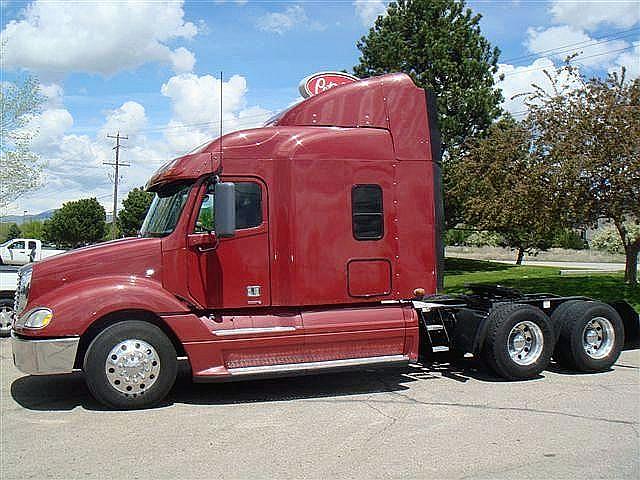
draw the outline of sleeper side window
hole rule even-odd
[[[262,193],[260,185],[255,182],[234,182],[236,193],[236,227],[238,230],[251,228],[261,225],[263,221],[262,208]],[[195,232],[202,233],[214,230],[214,185],[210,184],[202,201],[196,225]]]
[[[352,200],[352,220],[353,234],[356,240],[378,240],[384,237],[384,222],[383,209],[382,190],[379,185],[371,184],[353,186],[351,194]]]

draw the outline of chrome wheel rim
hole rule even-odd
[[[5,305],[0,307],[0,332],[6,332],[10,330],[12,326],[13,310],[12,306]]]
[[[588,322],[583,330],[582,340],[585,353],[590,357],[594,359],[601,359],[607,357],[613,349],[615,341],[615,331],[611,322],[607,318],[601,317],[595,317]]]
[[[540,357],[542,353],[544,342],[543,334],[541,329],[536,323],[529,321],[523,321],[516,324],[509,333],[507,346],[510,357],[516,364],[524,366],[530,365],[536,362]]]
[[[105,364],[105,371],[107,379],[113,388],[123,394],[134,397],[143,394],[152,387],[157,380],[160,370],[160,359],[154,347],[144,341],[136,339],[128,339],[119,343],[109,352]]]

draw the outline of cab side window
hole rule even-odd
[[[382,189],[379,185],[371,184],[355,185],[352,189],[352,225],[354,238],[361,241],[370,240],[378,240],[384,237],[384,221],[383,208]]]
[[[8,248],[13,249],[25,249],[25,242],[23,241],[17,241],[19,242],[15,242],[8,247]]]
[[[245,229],[259,226],[262,222],[262,194],[260,184],[252,182],[235,182],[236,198],[236,229]]]
[[[209,184],[207,188],[206,193],[202,201],[198,217],[195,228],[195,233],[203,233],[214,230],[214,188],[213,184]]]
[[[236,227],[238,230],[256,227],[262,224],[263,220],[262,211],[262,191],[260,185],[255,182],[235,182],[236,198]],[[210,184],[207,189],[205,197],[203,198],[195,228],[195,233],[202,233],[214,230],[214,185]]]

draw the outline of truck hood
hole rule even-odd
[[[126,238],[74,250],[45,259],[34,264],[30,297],[33,298],[66,284],[94,277],[122,276],[143,277],[162,282],[162,271],[161,238]]]

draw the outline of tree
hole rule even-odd
[[[389,5],[385,16],[378,17],[373,27],[356,45],[361,52],[359,64],[353,68],[355,75],[365,77],[394,72],[403,72],[411,76],[416,85],[434,91],[438,104],[438,117],[443,143],[445,206],[447,222],[451,227],[458,223],[458,207],[449,173],[461,153],[456,150],[466,139],[483,133],[500,114],[501,92],[495,87],[493,75],[497,72],[499,50],[491,45],[481,33],[479,23],[482,15],[472,13],[463,0],[398,0]]]
[[[500,233],[499,245],[517,249],[517,264],[521,264],[525,253],[533,253],[550,248],[557,230],[561,227],[552,196],[545,165],[530,151],[531,134],[528,128],[510,117],[505,117],[490,127],[486,137],[470,139],[465,147],[466,153],[452,170],[452,179],[456,189],[454,193],[461,201],[467,222],[481,229]]]
[[[41,240],[43,239],[43,224],[41,221],[34,220],[23,223],[21,227],[23,233],[22,233],[25,238],[31,238]]]
[[[0,124],[0,209],[5,207],[24,193],[40,185],[42,165],[38,156],[30,150],[31,142],[36,132],[30,123],[34,116],[40,113],[44,98],[40,92],[39,83],[34,77],[29,77],[20,85],[10,82],[1,82],[0,87],[0,102],[2,109]]]
[[[136,236],[141,227],[154,195],[150,192],[146,192],[142,187],[132,189],[123,201],[123,208],[119,213],[117,221],[120,232],[125,236]]]
[[[72,248],[101,241],[105,233],[105,225],[106,214],[104,209],[95,198],[67,202],[58,210],[54,213],[50,220],[44,222],[44,240],[60,245],[72,247]]]
[[[541,156],[549,167],[548,174],[553,180],[556,199],[563,207],[562,213],[570,224],[594,225],[601,218],[610,219],[614,224],[622,242],[626,258],[625,281],[635,285],[638,281],[637,272],[640,249],[640,229],[634,227],[640,223],[640,98],[640,79],[625,81],[625,69],[610,74],[604,79],[593,78],[587,81],[579,71],[568,64],[563,69],[572,79],[568,87],[558,84],[557,77],[548,76],[554,87],[550,95],[536,85],[527,98],[530,109],[531,130],[536,132],[534,147],[537,156]]]
[[[12,223],[9,227],[7,234],[7,240],[11,240],[22,236],[22,232],[20,228],[16,223]]]

